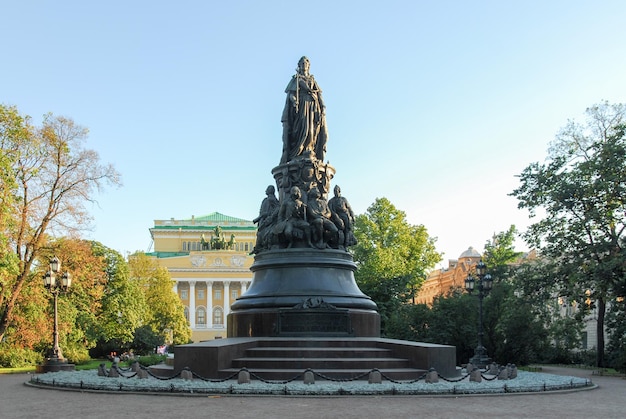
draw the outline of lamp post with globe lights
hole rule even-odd
[[[53,346],[49,351],[46,361],[42,365],[37,365],[36,370],[39,373],[67,370],[75,370],[74,364],[68,364],[62,353],[59,343],[58,316],[58,305],[57,303],[59,294],[63,292],[67,292],[71,285],[71,274],[68,272],[61,273],[61,263],[55,255],[50,261],[49,269],[44,275],[43,279],[45,288],[53,295],[54,308]]]
[[[483,345],[483,338],[484,334],[483,329],[483,298],[492,290],[493,282],[491,275],[486,272],[486,266],[481,259],[475,267],[475,278],[470,272],[465,281],[465,288],[471,295],[475,289],[479,300],[479,313],[478,336],[478,344],[475,350],[475,354],[470,360],[471,364],[479,368],[484,368],[491,363],[491,359],[487,354],[486,348]]]

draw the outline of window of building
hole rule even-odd
[[[180,291],[180,296],[182,300],[187,300],[188,298],[188,290],[184,289]]]
[[[201,307],[197,309],[197,324],[200,325],[206,325],[206,310],[203,308]]]
[[[187,322],[189,322],[189,309],[188,307],[184,307],[184,315]]]
[[[214,291],[214,299],[219,300],[223,299],[222,298],[222,294],[221,290],[217,289],[215,290]]]
[[[198,291],[197,289],[197,298],[199,299],[203,299],[205,298],[205,294],[203,289],[199,289]]]
[[[231,290],[231,298],[232,300],[236,300],[238,296],[238,290]]]
[[[214,309],[213,314],[213,324],[216,325],[223,325],[223,310],[220,308],[218,307]]]
[[[581,337],[581,346],[583,350],[589,349],[588,348],[588,333],[587,331],[583,331]]]

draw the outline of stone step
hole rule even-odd
[[[259,341],[257,347],[294,347],[317,348],[364,348],[362,347],[373,348],[374,346],[368,339],[334,338],[283,338],[285,337],[277,339],[264,339]]]
[[[262,347],[251,348],[246,350],[247,357],[271,357],[298,358],[343,358],[347,357],[354,358],[381,358],[390,357],[391,351],[387,349],[370,347],[358,347],[354,348],[338,347],[273,347],[266,346]]]
[[[426,370],[411,368],[410,360],[393,355],[393,351],[387,348],[380,348],[368,341],[342,338],[281,338],[279,339],[265,339],[259,342],[257,346],[246,349],[243,355],[232,360],[229,368],[221,370],[219,375],[223,378],[230,376],[244,368],[261,379],[272,380],[289,380],[301,374],[308,369],[331,379],[356,379],[367,380],[370,370],[377,369],[391,379],[402,380],[410,380],[419,378]]]
[[[250,338],[229,338],[176,346],[174,375],[186,368],[205,378],[227,378],[244,367],[253,372],[257,370],[264,374],[264,370],[277,371],[265,378],[275,380],[288,380],[309,368],[317,372],[330,371],[339,379],[350,379],[357,375],[377,369],[383,372],[389,370],[389,376],[399,380],[410,380],[418,378],[432,366],[444,377],[459,377],[455,364],[455,349],[451,346],[379,338],[359,337],[355,338],[321,337],[298,338],[294,337],[252,337]],[[341,366],[333,367],[323,363],[357,359],[361,362],[365,359],[369,360],[366,365],[349,366],[345,361]],[[297,359],[295,368],[286,367],[278,361],[282,359]],[[265,358],[272,362],[271,366],[253,365],[254,359]],[[317,359],[317,363],[303,364],[307,358]],[[380,360],[391,360],[400,364],[385,364]],[[239,360],[235,365],[232,360]],[[345,373],[340,372],[345,369]]]
[[[340,358],[306,358],[256,357],[245,357],[232,360],[231,366],[236,369],[243,368],[259,368],[264,369],[268,368],[287,369],[337,369],[341,368],[348,369],[353,369],[357,368],[370,370],[374,368],[384,369],[385,368],[406,368],[410,366],[408,360],[397,358],[352,358],[348,357]]]

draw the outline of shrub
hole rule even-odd
[[[88,351],[86,348],[76,347],[70,347],[66,348],[63,348],[62,352],[63,352],[64,357],[68,359],[68,362],[76,364],[83,364],[87,362],[91,359]]]
[[[150,326],[141,326],[135,330],[135,334],[132,346],[135,352],[136,353],[142,355],[148,355],[153,352],[156,347],[164,344],[164,338],[153,331]]]
[[[162,355],[152,354],[154,355],[140,356],[137,360],[142,366],[146,367],[164,362],[167,357],[167,355]]]
[[[0,367],[7,368],[18,368],[22,367],[33,366],[43,361],[43,355],[32,350],[13,346],[2,342],[0,345]]]

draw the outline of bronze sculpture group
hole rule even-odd
[[[235,235],[231,234],[230,240],[226,241],[225,235],[223,234],[220,226],[218,225],[214,230],[214,235],[208,242],[205,238],[204,234],[201,235],[201,250],[230,250],[234,249],[235,245]]]
[[[313,76],[309,73],[310,63],[307,57],[299,59],[297,71],[288,84],[286,90],[286,101],[282,116],[283,132],[283,150],[279,166],[272,170],[279,192],[279,198],[275,197],[275,188],[271,185],[266,188],[266,197],[262,202],[258,217],[253,220],[258,226],[256,245],[252,253],[260,253],[267,250],[300,247],[322,249],[328,248],[345,250],[349,246],[357,244],[353,233],[354,215],[346,198],[342,197],[338,185],[334,189],[334,198],[327,200],[331,180],[335,172],[334,168],[323,161],[325,156],[328,137],[325,115],[325,107],[320,89]]]

